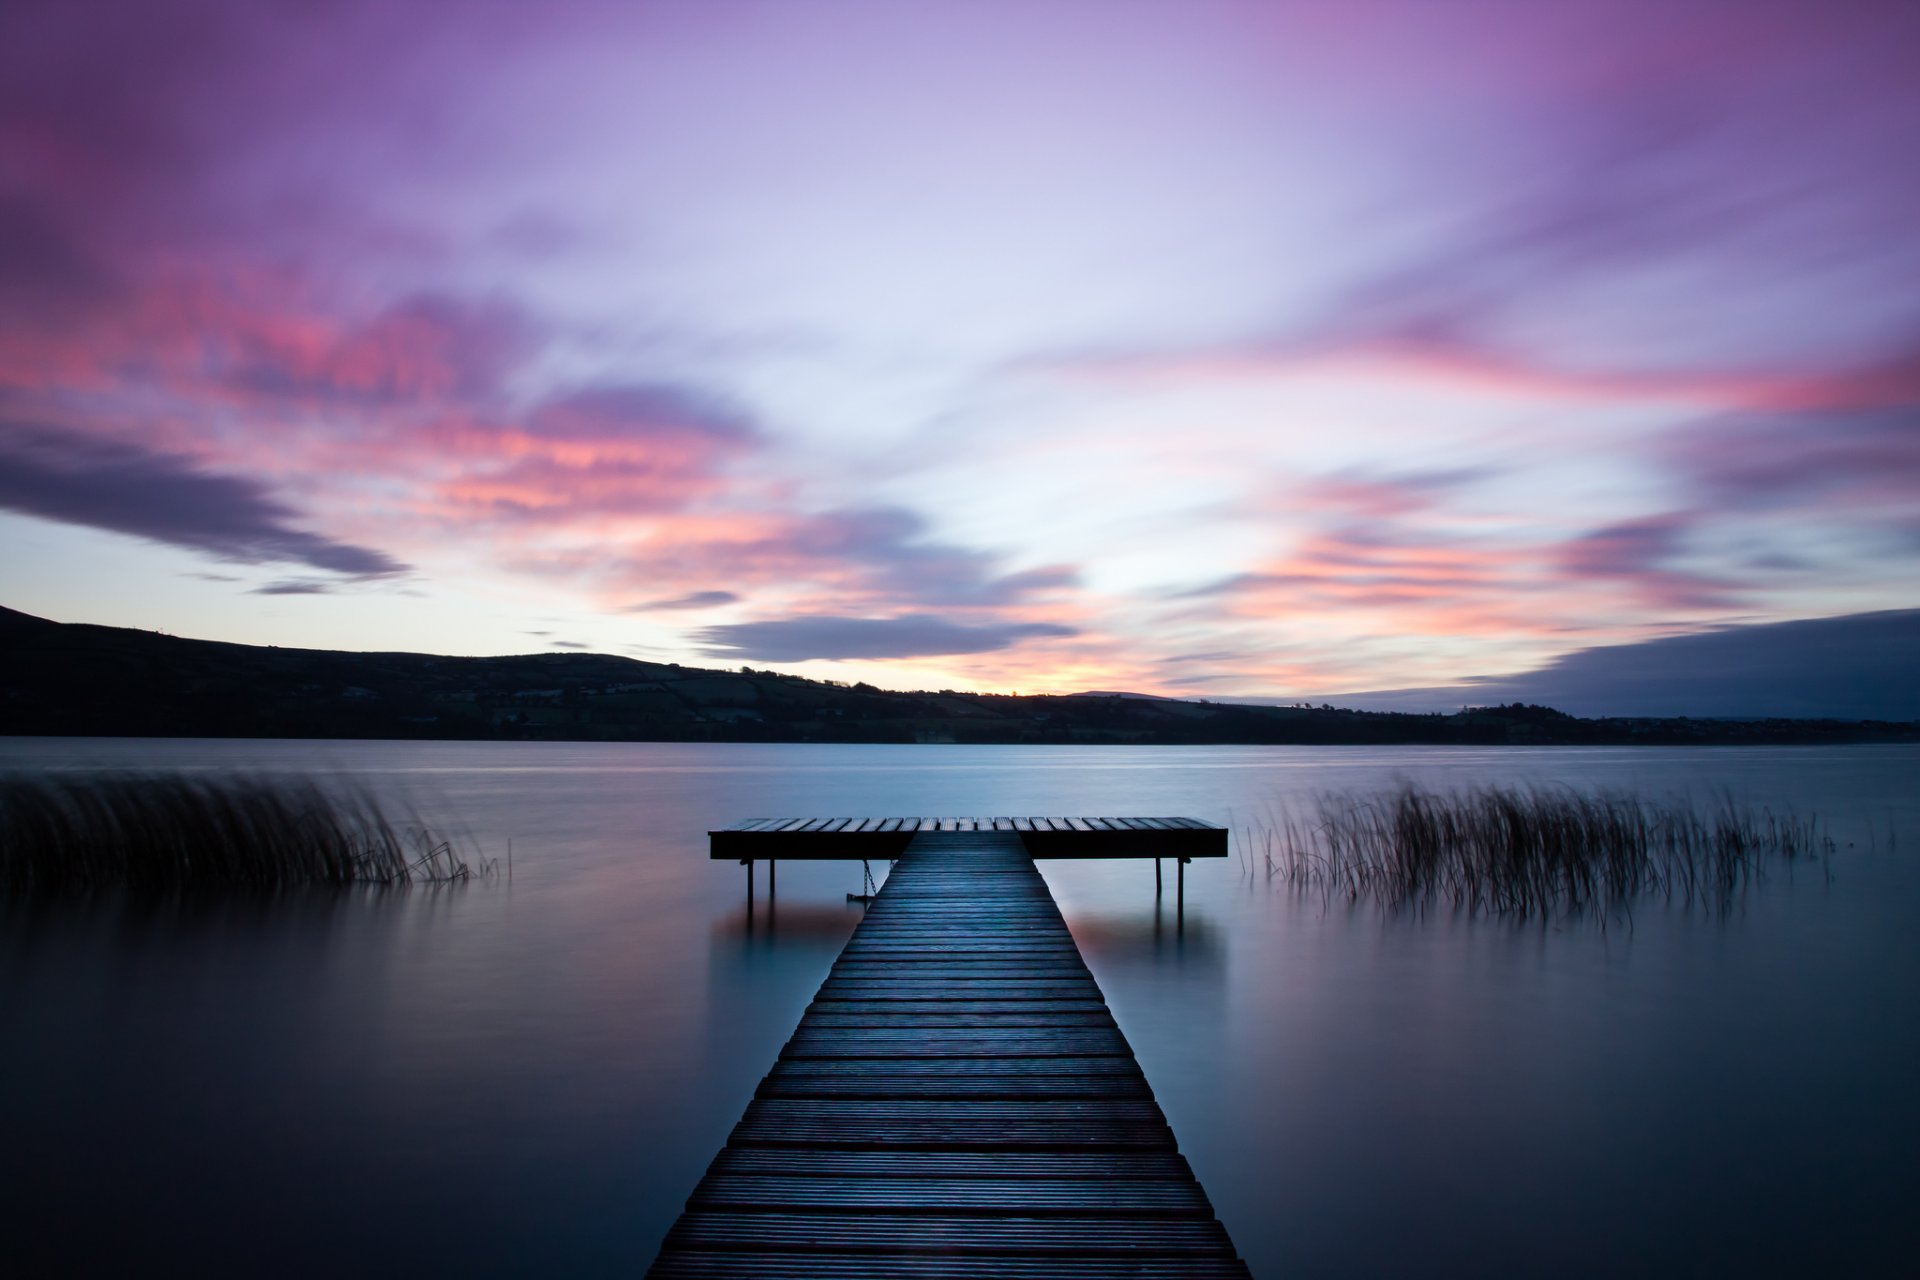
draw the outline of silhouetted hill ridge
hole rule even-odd
[[[1560,744],[1920,741],[1920,725],[1812,720],[1581,719],[1529,704],[1474,708],[1447,715],[1189,701],[1116,693],[1014,696],[941,691],[889,691],[744,668],[717,670],[586,652],[479,657],[262,647],[87,624],[62,624],[0,607],[0,733],[45,735],[554,740],[1231,744]]]

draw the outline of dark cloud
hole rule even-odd
[[[1563,656],[1534,672],[1474,679],[1457,686],[1354,694],[1337,699],[1343,705],[1385,710],[1429,711],[1519,701],[1553,706],[1571,714],[1719,717],[1769,716],[1920,721],[1920,608],[1768,624],[1731,626],[1694,634],[1584,650]]]
[[[772,662],[797,662],[812,659],[875,659],[979,653],[1006,649],[1026,639],[1077,635],[1073,628],[1048,623],[1006,623],[960,624],[933,615],[906,615],[885,620],[816,615],[704,628],[696,634],[705,651],[714,656]]]
[[[1678,569],[1674,563],[1684,555],[1684,538],[1695,522],[1691,516],[1676,513],[1630,520],[1597,529],[1559,545],[1556,557],[1558,571],[1564,576],[1585,581],[1609,581],[1627,585],[1654,604],[1667,609],[1726,609],[1740,602],[1734,583]]]
[[[0,507],[41,518],[91,527],[208,553],[225,560],[248,563],[291,562],[352,577],[391,576],[407,567],[380,551],[339,542],[290,526],[298,514],[272,497],[264,485],[248,478],[203,472],[192,460],[44,427],[0,421]]]
[[[278,596],[332,594],[332,588],[326,583],[308,580],[290,580],[272,583],[252,590],[247,594]]]
[[[1721,415],[1674,434],[1664,459],[1701,503],[1724,509],[1767,509],[1785,502],[1836,495],[1881,496],[1907,502],[1920,502],[1920,401],[1920,386],[1915,386],[1908,407],[1852,412]]]
[[[627,612],[643,612],[685,610],[713,607],[737,602],[741,598],[733,592],[722,590],[710,590],[690,593],[680,596],[639,603],[628,607]]]
[[[586,643],[568,640],[554,640],[549,642],[552,647],[574,650],[584,650],[590,647]]]
[[[857,570],[865,586],[889,599],[950,606],[1001,606],[1078,583],[1078,572],[1070,566],[1045,566],[1009,574],[997,573],[998,558],[989,553],[929,539],[926,519],[909,509],[898,507],[844,508],[809,518],[776,545],[759,548],[770,560],[791,557],[828,566],[843,565]]]

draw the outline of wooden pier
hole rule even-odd
[[[1021,1278],[1242,1277],[1248,1275],[1187,1162],[1033,862],[1026,830],[969,819],[966,830],[916,818],[895,852],[899,860],[666,1241],[649,1275],[668,1280],[733,1276],[785,1280]],[[715,832],[714,857],[743,857],[730,832]],[[1225,851],[1225,830],[1198,823],[1158,830],[1203,831]],[[756,856],[796,857],[774,842],[758,842]],[[1124,856],[1151,857],[1128,838]]]
[[[746,868],[749,904],[754,894],[754,862],[767,861],[770,891],[779,860],[891,860],[899,858],[913,840],[922,834],[995,832],[1015,835],[1026,854],[1034,859],[1149,858],[1155,862],[1155,890],[1162,888],[1161,859],[1176,861],[1176,907],[1183,910],[1185,865],[1194,857],[1225,857],[1228,851],[1228,831],[1224,827],[1185,817],[867,817],[752,819],[709,833],[711,859],[737,861]]]

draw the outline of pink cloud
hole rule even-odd
[[[1469,343],[1450,335],[1401,335],[1332,342],[1262,344],[1202,350],[1043,357],[1032,365],[1066,377],[1139,385],[1189,385],[1254,382],[1337,375],[1485,400],[1593,405],[1656,404],[1694,412],[1729,411],[1803,412],[1886,408],[1920,403],[1920,359],[1910,356],[1871,360],[1854,366],[1796,371],[1733,367],[1651,369],[1622,366],[1576,367]]]

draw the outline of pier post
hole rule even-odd
[[[1157,856],[1154,860],[1155,874],[1156,897],[1160,896],[1163,890],[1161,860]]]

